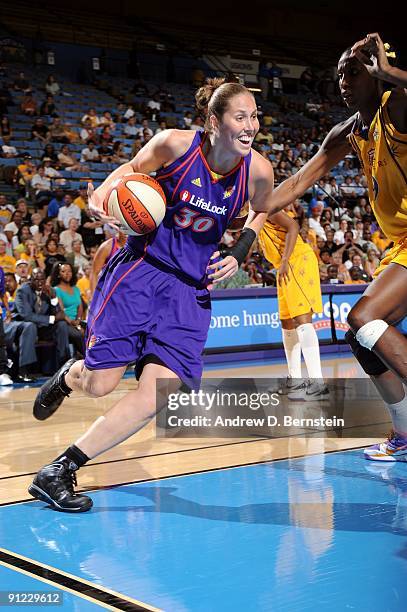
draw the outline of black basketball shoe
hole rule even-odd
[[[33,414],[36,419],[40,420],[44,420],[50,417],[59,407],[65,398],[69,396],[72,390],[65,384],[64,379],[65,375],[75,361],[77,360],[73,358],[65,363],[41,388],[36,397],[33,408]]]
[[[38,472],[28,490],[32,496],[48,504],[58,511],[69,512],[84,512],[88,510],[92,507],[93,503],[89,497],[85,495],[76,494],[73,487],[77,485],[75,470],[78,467],[71,461],[57,461],[49,465],[45,466]]]

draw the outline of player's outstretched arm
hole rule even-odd
[[[344,158],[349,152],[351,148],[347,138],[351,131],[356,115],[333,127],[324,140],[317,154],[310,159],[297,173],[284,181],[275,188],[268,203],[268,209],[271,214],[280,211],[300,197],[313,185],[322,177],[326,174]]]

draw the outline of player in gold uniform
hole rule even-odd
[[[385,234],[394,241],[394,247],[378,268],[373,281],[348,315],[350,329],[346,336],[352,350],[366,372],[371,375],[389,410],[394,430],[387,441],[365,450],[365,458],[382,461],[407,461],[407,398],[404,385],[407,381],[407,339],[393,326],[407,315],[407,90],[407,72],[389,65],[384,45],[378,33],[370,34],[343,53],[338,64],[339,85],[344,102],[355,114],[345,121],[337,125],[329,132],[317,154],[294,175],[278,186],[272,196],[272,211],[280,210],[299,197],[322,176],[328,173],[353,148],[357,152],[367,178],[370,202],[379,223]],[[392,91],[384,91],[384,82],[390,82],[396,86]]]
[[[322,312],[322,300],[320,286],[318,261],[310,245],[304,242],[299,235],[299,224],[291,218],[290,212],[281,211],[269,217],[259,234],[259,242],[265,257],[278,271],[278,280],[277,291],[284,349],[286,355],[289,375],[281,392],[288,394],[288,399],[303,399],[308,400],[329,398],[329,390],[323,382],[318,338],[312,323],[312,314]],[[301,351],[303,355],[310,382],[301,380]]]

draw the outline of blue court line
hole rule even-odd
[[[406,464],[378,465],[363,460],[360,451],[349,451],[253,465],[118,487],[90,493],[95,505],[90,513],[70,515],[53,512],[37,502],[0,507],[0,536],[4,548],[168,611],[265,611],[278,612],[364,610],[371,612],[400,612],[407,597],[406,565],[407,559],[407,489]]]

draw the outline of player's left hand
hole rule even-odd
[[[236,259],[232,256],[229,255],[215,263],[209,265],[208,268],[209,272],[208,277],[213,282],[207,287],[210,291],[216,284],[233,276],[237,272],[239,265]],[[220,253],[221,252],[217,251],[212,255],[211,260],[216,259],[220,257]]]
[[[120,227],[119,221],[114,217],[105,214],[103,210],[103,202],[100,201],[100,198],[94,189],[93,184],[88,182],[87,194],[88,198],[88,206],[89,214],[97,220],[103,223],[108,224],[117,228]]]
[[[382,78],[389,71],[390,67],[386,54],[385,46],[378,33],[369,33],[364,39],[359,41],[352,46],[352,56],[356,57],[365,67],[371,76],[378,78]]]

